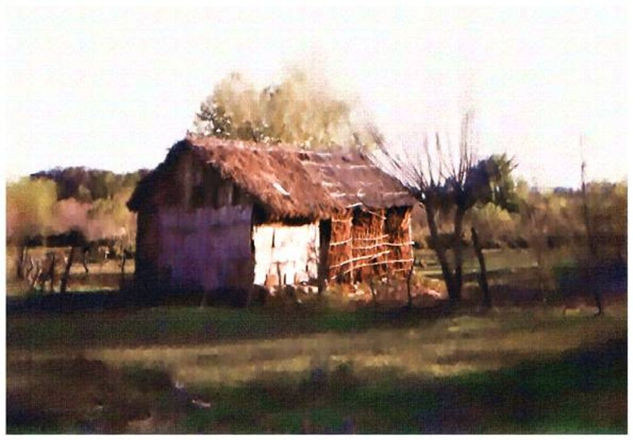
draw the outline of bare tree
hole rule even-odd
[[[439,134],[435,133],[435,149],[429,148],[428,138],[424,139],[422,148],[407,148],[403,146],[387,145],[379,134],[374,135],[374,141],[379,148],[369,154],[375,163],[385,171],[399,180],[416,198],[424,208],[431,239],[430,245],[434,249],[441,268],[451,304],[460,302],[463,283],[463,272],[464,220],[467,212],[475,206],[491,203],[511,212],[518,209],[511,172],[516,166],[513,158],[507,158],[505,154],[491,156],[484,160],[477,161],[473,133],[473,120],[474,114],[472,110],[465,113],[462,118],[459,148],[455,156],[449,142],[447,146],[442,144]],[[441,240],[438,216],[439,212],[451,214],[452,236],[449,244]],[[485,261],[480,247],[478,253],[482,274],[482,285],[486,305],[490,305],[490,298],[487,292]],[[448,251],[452,251],[453,259],[449,259]]]
[[[479,189],[478,176],[474,173],[475,157],[474,146],[472,142],[472,129],[473,111],[464,113],[461,125],[461,134],[458,153],[455,159],[451,153],[449,144],[447,149],[442,143],[439,134],[435,133],[435,150],[430,150],[428,138],[424,139],[423,148],[408,148],[404,146],[386,145],[380,136],[374,136],[378,148],[370,154],[375,163],[388,173],[398,179],[416,198],[425,210],[431,238],[431,246],[434,250],[439,261],[451,304],[459,303],[463,281],[463,225],[466,212],[476,203]],[[441,240],[437,214],[444,209],[454,209],[452,221],[453,231],[452,243],[448,245]],[[450,248],[453,254],[453,261],[449,261],[448,252]]]

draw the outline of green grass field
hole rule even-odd
[[[245,308],[180,306],[128,307],[52,312],[18,309],[7,314],[7,428],[10,433],[559,433],[626,433],[626,340],[627,328],[626,288],[616,282],[606,299],[606,312],[597,318],[587,292],[567,300],[553,300],[563,289],[528,302],[511,299],[523,291],[531,298],[534,282],[533,264],[527,251],[491,251],[488,256],[496,307],[486,312],[478,311],[475,284],[471,281],[466,287],[467,299],[460,308],[448,312],[443,307],[406,309],[387,300],[376,306],[349,303],[331,291],[324,302],[279,302]],[[573,281],[567,291],[583,285]],[[468,259],[467,272],[476,269]],[[435,268],[427,264],[428,276]],[[80,278],[75,286],[81,292]]]
[[[326,309],[296,315],[258,308],[240,310],[225,308],[169,307],[111,312],[80,312],[49,316],[10,316],[7,325],[8,409],[20,408],[32,417],[9,417],[9,431],[44,430],[54,432],[80,431],[127,432],[140,429],[150,432],[335,432],[346,423],[359,432],[619,432],[626,430],[626,367],[626,310],[623,301],[611,303],[605,315],[594,319],[590,307],[564,312],[561,307],[499,308],[481,316],[464,313],[433,317],[413,312],[401,315],[370,309],[343,311]],[[176,381],[212,404],[211,408],[174,408],[170,398]],[[615,363],[602,364],[602,355],[589,356],[592,364],[571,364],[562,353],[573,357],[596,351],[615,358]],[[161,386],[144,390],[142,384],[147,371],[164,378]],[[81,425],[100,404],[104,419],[97,416],[89,427]],[[68,402],[64,412],[56,411],[57,405],[47,395]],[[76,375],[72,369],[84,364],[84,372]],[[128,382],[128,389],[119,389],[117,383]],[[521,415],[523,402],[530,414]],[[117,378],[100,384],[108,375]],[[554,405],[549,412],[541,405]]]

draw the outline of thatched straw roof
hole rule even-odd
[[[185,150],[192,151],[201,161],[217,170],[223,178],[229,179],[254,197],[274,218],[326,218],[349,207],[362,205],[368,208],[383,208],[412,205],[416,202],[400,183],[374,166],[363,153],[327,153],[299,150],[286,145],[268,145],[209,137],[189,137],[174,146],[170,155]],[[139,210],[153,187],[157,187],[166,167],[165,162],[140,182],[128,205],[133,210]]]

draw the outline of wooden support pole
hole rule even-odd
[[[415,265],[414,261],[410,269],[409,269],[407,277],[407,308],[412,310],[413,302],[412,294],[411,289],[411,282],[414,270]]]
[[[67,259],[63,275],[62,276],[60,284],[60,293],[62,294],[66,293],[69,278],[70,274],[70,270],[73,263],[74,252],[75,248],[71,246],[69,255]]]
[[[52,293],[54,292],[55,272],[56,259],[56,255],[53,251],[51,254],[51,263],[49,269],[49,273],[48,275],[50,279],[50,292]]]
[[[480,267],[480,273],[478,279],[480,287],[481,288],[483,297],[482,300],[484,307],[488,308],[492,307],[492,305],[487,278],[487,271],[486,267],[485,260],[477,232],[475,228],[471,227],[472,240],[475,253],[477,257]]]

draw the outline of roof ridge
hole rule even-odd
[[[253,142],[187,135],[185,139],[174,144],[165,161],[155,171],[164,168],[170,158],[175,159],[184,151],[189,150],[204,164],[212,167],[225,179],[231,180],[262,202],[264,206],[282,217],[302,217],[317,216],[322,218],[351,204],[360,202],[368,208],[383,208],[414,205],[414,201],[401,184],[379,168],[363,152],[319,152],[276,145],[258,144]],[[155,186],[146,179],[140,187]],[[139,206],[140,199],[135,198],[134,206]]]
[[[310,155],[329,157],[343,157],[349,155],[356,155],[366,161],[367,157],[363,151],[351,149],[338,151],[319,151],[302,147],[288,143],[269,144],[264,142],[251,141],[240,139],[226,139],[213,136],[198,136],[189,134],[184,138],[191,144],[203,148],[214,148],[220,146],[227,148],[237,148],[260,151],[277,151],[297,153],[304,153]],[[204,141],[214,141],[213,146]]]

